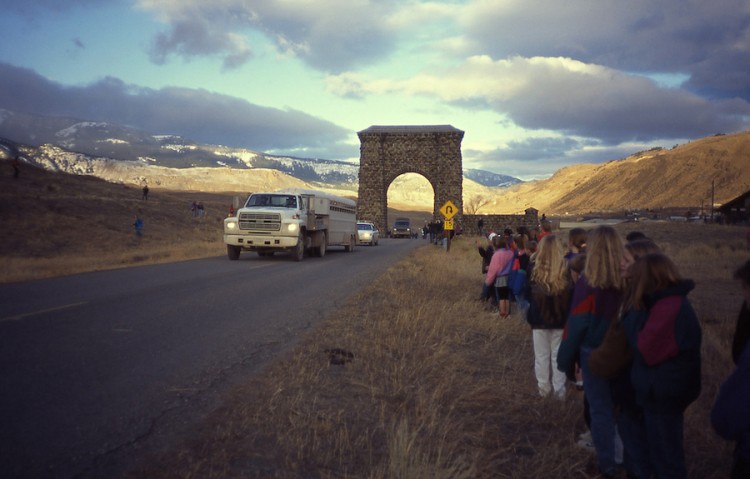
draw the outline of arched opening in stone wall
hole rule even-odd
[[[406,217],[411,220],[412,228],[421,228],[433,219],[433,208],[435,201],[435,194],[433,186],[427,178],[419,173],[407,172],[396,177],[387,188],[387,225],[392,228],[396,217]]]

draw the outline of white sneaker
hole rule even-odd
[[[592,442],[581,439],[579,439],[576,444],[580,447],[586,449],[590,451],[594,451],[596,449],[595,448]]]

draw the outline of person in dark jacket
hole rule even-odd
[[[531,268],[531,278],[528,298],[530,303],[527,320],[532,329],[532,335],[535,359],[535,373],[539,393],[543,398],[553,393],[555,398],[562,400],[565,396],[566,374],[557,368],[557,356],[569,310],[572,296],[572,286],[562,244],[554,235],[548,235],[541,240]]]
[[[487,273],[490,262],[494,253],[494,248],[492,244],[493,238],[497,235],[494,233],[490,233],[487,241],[483,244],[479,239],[477,242],[477,246],[478,252],[482,259],[482,267],[481,269],[483,277]],[[497,306],[497,299],[492,287],[487,285],[483,282],[482,291],[480,297],[480,301],[486,302],[489,298],[493,306]]]
[[[576,363],[581,364],[584,393],[589,405],[592,439],[596,452],[599,471],[604,477],[613,477],[617,474],[616,452],[615,448],[616,436],[614,409],[610,380],[592,374],[587,359],[603,340],[611,321],[617,317],[621,306],[624,281],[619,273],[623,252],[623,243],[617,232],[610,226],[602,225],[589,233],[585,264],[583,273],[575,285],[571,306],[557,358],[557,366],[561,371],[573,373]]]
[[[732,349],[733,362],[737,365],[750,337],[750,261],[747,261],[744,265],[735,272],[735,279],[741,280],[745,293],[746,298],[742,305],[736,324],[733,340]]]
[[[694,288],[694,282],[682,278],[676,266],[666,255],[655,253],[640,257],[630,268],[630,280],[624,304],[625,312],[622,322],[633,356],[630,375],[637,403],[643,409],[642,424],[649,454],[637,468],[646,478],[653,474],[659,478],[687,478],[683,442],[684,411],[699,396],[701,389],[701,358],[700,351],[702,335],[699,321],[686,295]]]
[[[615,407],[618,411],[617,420],[618,432],[622,440],[625,452],[624,462],[630,478],[648,478],[653,474],[643,418],[643,409],[637,403],[630,376],[630,364],[633,358],[628,355],[630,359],[624,369],[612,378],[612,388]],[[659,246],[650,239],[637,239],[626,242],[620,267],[626,290],[632,285],[631,278],[631,269],[637,259],[651,253],[661,253]],[[640,471],[638,467],[647,467],[646,471]],[[622,316],[617,321],[621,324]]]
[[[750,402],[750,349],[747,345],[750,327],[750,261],[748,261],[736,271],[735,278],[741,280],[745,296],[738,319],[733,342],[733,359],[737,367],[722,385],[711,412],[711,420],[714,430],[722,437],[729,440],[736,441],[736,445],[731,475],[731,479],[750,478],[750,414],[747,407]]]
[[[142,234],[142,231],[144,223],[142,219],[137,215],[135,217],[133,226],[134,226],[136,236],[141,238]]]

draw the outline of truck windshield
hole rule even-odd
[[[274,207],[297,208],[297,199],[295,195],[267,194],[252,194],[249,198],[245,206],[248,207]]]

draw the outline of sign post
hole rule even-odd
[[[455,204],[449,200],[440,208],[440,212],[444,218],[444,223],[443,227],[444,233],[446,240],[446,251],[450,251],[451,234],[454,229],[453,217],[457,214],[458,210]]]

